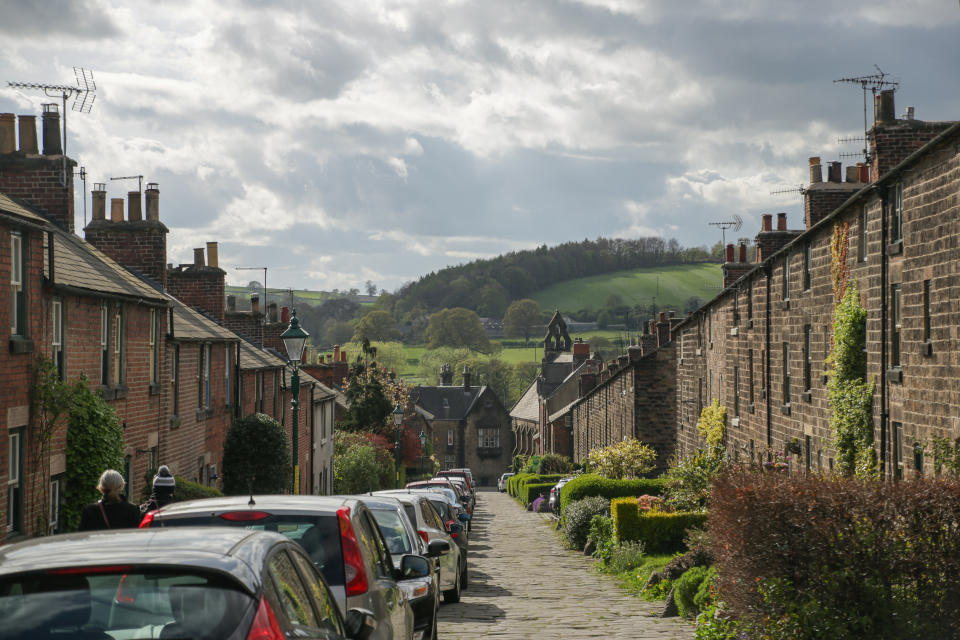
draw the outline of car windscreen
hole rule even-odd
[[[338,520],[335,513],[318,515],[280,514],[269,514],[265,512],[258,512],[264,515],[257,520],[231,519],[231,513],[194,515],[171,518],[159,518],[152,521],[151,526],[232,526],[253,530],[278,532],[299,543],[307,552],[330,586],[343,586],[345,581]],[[237,511],[238,515],[249,513],[245,511]]]
[[[408,554],[413,553],[411,540],[408,537],[406,529],[403,525],[400,514],[395,510],[377,509],[372,507],[371,511],[386,542],[389,550],[391,554]]]
[[[253,617],[255,599],[227,577],[188,569],[127,566],[76,568],[10,576],[0,579],[0,638],[22,639],[37,638],[225,638],[245,635]]]

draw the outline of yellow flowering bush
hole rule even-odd
[[[654,449],[634,438],[630,438],[607,447],[592,450],[588,457],[590,466],[598,474],[609,479],[631,479],[641,477],[655,468],[657,455]]]

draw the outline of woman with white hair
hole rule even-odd
[[[84,506],[81,514],[80,531],[129,528],[136,528],[140,525],[141,515],[138,506],[130,503],[122,492],[125,485],[123,477],[117,470],[109,469],[101,474],[97,487],[102,496],[98,502]]]

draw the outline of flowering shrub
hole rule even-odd
[[[655,450],[635,439],[631,438],[607,447],[592,450],[588,456],[589,464],[599,475],[613,479],[629,479],[641,477],[654,469],[657,457]]]
[[[542,511],[541,507],[544,505],[544,499],[542,495],[534,500],[530,505],[529,510],[536,513]],[[549,507],[547,507],[546,511],[549,511]]]
[[[696,426],[701,436],[706,442],[709,452],[715,455],[721,455],[723,451],[727,413],[725,407],[721,405],[718,399],[714,399],[711,404],[703,408]]]
[[[641,512],[653,509],[659,509],[663,507],[665,501],[660,496],[656,496],[645,494],[636,499],[637,505]]]

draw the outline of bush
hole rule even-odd
[[[610,507],[614,539],[618,541],[631,539],[638,540],[640,511],[637,502],[636,498],[630,497],[616,498],[611,500]],[[635,532],[638,533],[631,538],[619,538],[617,531],[626,532]]]
[[[573,464],[568,457],[550,453],[545,455],[541,458],[537,472],[541,474],[565,474],[571,472],[573,468]]]
[[[282,425],[268,415],[256,413],[234,422],[228,431],[224,445],[223,462],[223,492],[227,495],[242,495],[251,493],[271,494],[280,493],[290,488],[291,468],[291,456],[286,432]]]
[[[649,553],[673,553],[683,549],[688,530],[704,526],[708,514],[701,512],[665,512],[654,510],[641,511],[635,498],[619,498],[611,501],[611,512],[615,539],[621,543],[633,540],[643,541]]]
[[[960,538],[955,533],[960,517],[960,482],[925,479],[892,483],[869,482],[850,478],[728,473],[715,479],[708,528],[718,571],[717,596],[740,622],[771,638],[850,638],[881,637],[888,639],[942,637],[944,630],[954,629],[960,613]]]
[[[375,451],[372,446],[355,444],[347,449],[343,454],[334,458],[334,468],[333,491],[337,494],[360,494],[380,488],[380,476]]]
[[[693,618],[699,613],[700,608],[694,601],[704,583],[709,581],[716,573],[715,569],[699,566],[695,566],[683,573],[674,583],[674,599],[680,615],[687,618]]]
[[[571,503],[563,510],[563,531],[567,543],[572,549],[582,550],[589,532],[591,519],[595,515],[609,515],[609,499],[597,496],[593,496]]]
[[[629,541],[624,543],[618,544],[614,543],[610,551],[610,556],[607,564],[607,568],[610,573],[618,574],[635,569],[641,566],[643,563],[646,550],[644,544],[638,541]]]
[[[512,485],[512,491],[511,495],[519,500],[524,504],[529,504],[530,500],[523,501],[528,494],[528,486],[536,484],[550,484],[546,492],[549,495],[549,488],[557,483],[564,476],[560,474],[543,475],[535,474],[521,474],[521,477],[511,485],[507,485],[510,492]]]
[[[532,455],[527,460],[521,470],[522,473],[535,474],[538,472],[540,460],[540,456]]]
[[[591,518],[587,540],[593,542],[595,549],[592,556],[599,558],[604,566],[609,558],[610,551],[614,544],[613,537],[613,527],[611,518],[603,515],[595,515]]]
[[[547,483],[542,483],[524,484],[522,488],[523,493],[520,498],[524,506],[531,504],[536,498],[543,496],[546,500],[549,496],[550,489],[557,483],[553,482],[549,482]]]
[[[175,501],[182,501],[223,496],[223,493],[215,487],[207,486],[188,480],[180,476],[175,476],[176,487],[174,494]]]
[[[606,447],[591,450],[588,457],[590,465],[601,476],[616,480],[638,478],[651,471],[655,468],[657,457],[656,451],[638,440],[631,438]]]
[[[515,474],[520,474],[526,463],[529,458],[529,455],[515,455],[512,460],[511,471]]]
[[[592,496],[601,496],[609,500],[620,497],[637,496],[644,494],[659,495],[663,492],[664,483],[662,479],[611,480],[595,474],[583,474],[569,481],[563,486],[560,501],[562,513],[571,502]]]
[[[711,452],[699,450],[688,456],[674,461],[664,476],[665,486],[664,495],[667,506],[680,511],[692,511],[706,509],[713,478],[726,468],[726,461],[720,451],[715,449]]]

